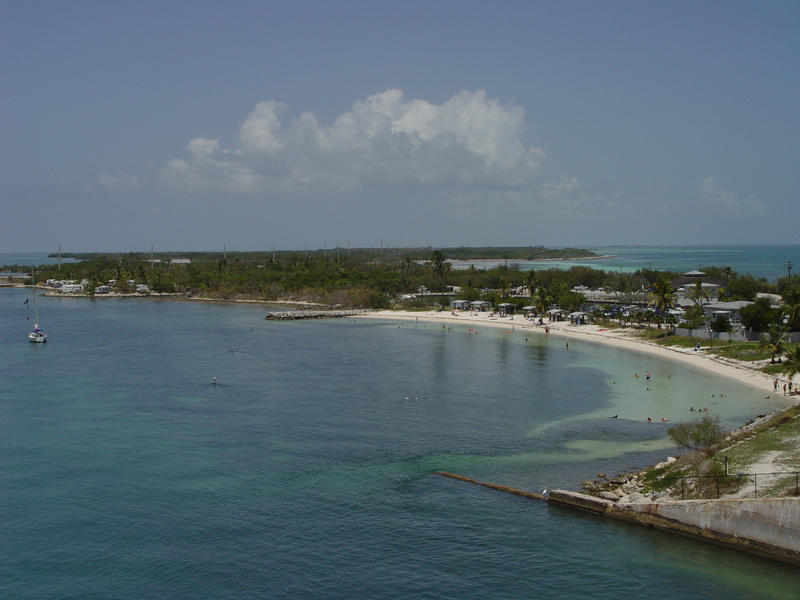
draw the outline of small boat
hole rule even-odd
[[[33,343],[43,343],[47,342],[47,335],[39,328],[38,321],[38,313],[36,301],[35,271],[34,268],[32,272],[33,300],[34,322],[33,330],[28,335],[28,340]]]

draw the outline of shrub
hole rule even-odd
[[[694,450],[705,450],[719,443],[724,438],[724,433],[718,416],[711,417],[706,415],[699,420],[694,422],[679,423],[668,430],[668,434],[678,447]]]

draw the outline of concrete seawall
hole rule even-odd
[[[758,555],[763,557],[800,565],[800,498],[757,499],[688,500],[657,503],[621,504],[580,493],[554,489],[549,496],[550,503],[602,515],[607,517],[642,525]]]

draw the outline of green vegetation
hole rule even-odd
[[[718,416],[712,417],[705,414],[702,418],[694,422],[688,422],[680,423],[668,429],[668,434],[678,447],[693,450],[704,450],[716,445],[723,439],[724,435]]]
[[[657,492],[668,491],[673,497],[700,498],[711,498],[739,492],[749,495],[754,493],[755,482],[749,473],[760,473],[758,480],[758,497],[776,497],[795,494],[797,480],[793,473],[800,470],[800,449],[797,444],[800,434],[800,406],[794,406],[777,413],[760,424],[744,428],[726,438],[721,437],[717,442],[705,448],[688,452],[670,464],[646,470],[642,476],[645,492]],[[790,472],[786,475],[767,476],[763,473]],[[714,424],[709,422],[707,430],[716,434]],[[725,459],[729,475],[725,476]]]
[[[421,306],[446,305],[443,294],[466,300],[487,300],[493,303],[511,302],[521,306],[533,304],[541,313],[554,306],[573,311],[585,306],[585,296],[573,290],[578,286],[594,289],[602,288],[620,305],[639,305],[610,316],[623,325],[642,324],[674,327],[677,318],[667,312],[676,300],[670,281],[680,274],[643,269],[632,273],[616,273],[578,266],[567,269],[554,268],[536,271],[522,271],[514,260],[592,256],[591,252],[574,248],[552,249],[532,246],[519,248],[500,247],[435,249],[429,248],[341,248],[307,251],[243,252],[218,253],[204,252],[158,253],[152,263],[149,253],[107,254],[68,254],[82,260],[63,264],[61,269],[54,265],[37,266],[40,279],[87,281],[87,291],[114,279],[114,292],[131,292],[133,285],[146,284],[152,292],[219,299],[299,300],[351,307]],[[750,330],[762,330],[772,324],[800,322],[800,290],[784,277],[775,284],[734,273],[729,267],[710,267],[707,272],[725,282],[727,299],[750,297],[759,292],[782,293],[786,299],[785,310],[773,309],[765,298],[742,310],[743,318]],[[707,294],[701,286],[691,291],[697,305],[687,311],[685,326],[704,327],[707,319],[701,305]],[[506,263],[493,268],[453,269],[449,259],[490,259]],[[421,299],[409,299],[423,287],[435,294]],[[593,314],[599,323],[611,323],[600,307]],[[29,267],[11,265],[0,268],[14,272],[27,272]],[[720,320],[713,327],[718,331],[727,331],[726,321]]]

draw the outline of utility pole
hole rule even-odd
[[[786,266],[788,277],[790,287],[791,285],[791,272],[793,264],[791,260],[787,261],[785,266]]]

